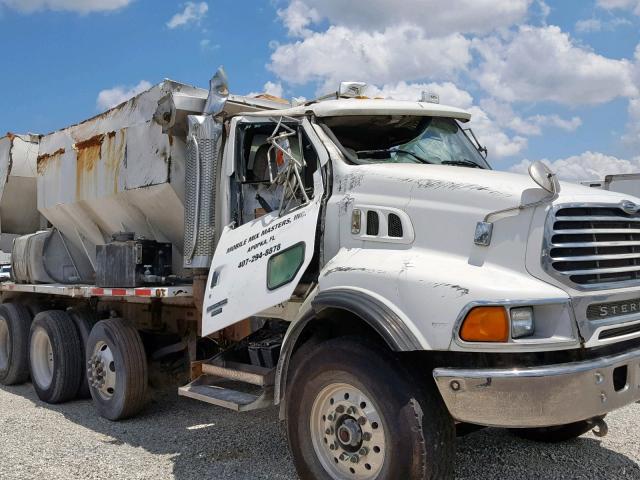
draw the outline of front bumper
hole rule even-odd
[[[640,400],[640,348],[625,353],[587,361],[518,369],[471,369],[437,368],[433,373],[438,388],[452,416],[458,421],[497,427],[538,427],[566,424],[599,416]]]

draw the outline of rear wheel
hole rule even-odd
[[[0,305],[0,383],[4,385],[11,385],[25,383],[29,377],[28,350],[29,332],[32,317],[28,310],[23,305],[7,303]]]
[[[146,391],[148,378],[146,357],[144,348],[138,332],[128,323],[122,319],[116,318],[99,321],[91,331],[86,347],[86,353],[88,368],[89,389],[95,405],[100,415],[111,420],[119,420],[133,416],[143,408],[146,401]]]
[[[75,398],[82,375],[83,364],[80,338],[73,322],[69,316],[63,311],[52,310],[39,313],[35,318],[31,326],[29,345],[29,365],[33,385],[39,398],[48,403],[60,403]]]
[[[455,449],[455,431],[453,421],[432,387],[416,386],[391,355],[386,355],[382,348],[371,348],[357,341],[348,339],[337,339],[325,342],[312,349],[295,367],[291,381],[287,387],[287,423],[289,442],[298,473],[302,479],[352,479],[371,480],[380,478],[425,479],[452,478]]]

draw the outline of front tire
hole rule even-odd
[[[147,366],[147,361],[143,344],[139,335],[135,328],[124,320],[119,318],[113,318],[100,321],[92,328],[86,347],[86,356],[88,368],[89,389],[95,406],[101,416],[110,420],[121,420],[135,415],[144,407],[146,400],[146,392],[148,379]]]
[[[432,385],[416,386],[398,362],[380,346],[372,348],[354,339],[336,339],[321,343],[296,362],[291,381],[288,385],[286,410],[289,444],[299,476],[303,479],[328,480],[356,478],[368,480],[388,478],[413,480],[451,478],[454,470],[455,440],[454,424]]]

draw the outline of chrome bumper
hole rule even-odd
[[[640,349],[617,355],[588,361],[519,369],[466,369],[436,368],[433,373],[438,388],[452,416],[458,421],[498,427],[537,427],[566,424],[602,415],[629,404],[640,400]],[[614,371],[617,380],[614,386]],[[626,381],[623,375],[626,367]]]

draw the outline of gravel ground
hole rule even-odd
[[[296,479],[276,409],[238,414],[187,399],[178,399],[173,392],[160,393],[141,417],[124,422],[113,423],[95,416],[90,401],[76,401],[54,407],[39,401],[30,385],[0,388],[0,478],[5,479],[190,479]],[[560,445],[541,445],[517,439],[504,430],[486,429],[458,439],[458,479],[473,479],[640,479],[640,404],[634,404],[607,417],[611,433],[602,440],[589,433],[577,440]]]

